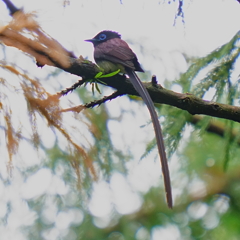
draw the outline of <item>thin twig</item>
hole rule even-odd
[[[113,99],[124,94],[124,93],[119,92],[121,91],[117,91],[112,94],[108,96],[104,96],[102,99],[93,101],[89,103],[87,103],[84,105],[80,105],[65,109],[61,110],[61,112],[75,112],[79,113],[80,112],[84,109],[88,108],[92,108],[96,106],[98,106],[105,102]]]
[[[119,96],[124,95],[124,93],[120,93],[119,91],[115,91],[114,93],[108,96],[104,96],[102,99],[93,101],[84,105],[85,108],[92,108],[98,105],[98,106],[107,101],[117,98]]]
[[[6,5],[10,12],[11,17],[15,12],[19,11],[21,10],[14,6],[14,5],[11,1],[7,0],[3,0],[3,1]]]
[[[72,85],[72,86],[63,90],[58,93],[59,94],[62,96],[63,96],[69,93],[70,92],[71,92],[77,88],[78,87],[79,87],[85,83],[87,81],[84,79],[82,79],[80,80]]]

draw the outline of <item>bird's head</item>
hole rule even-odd
[[[121,35],[119,33],[107,30],[104,30],[97,34],[94,38],[85,40],[85,41],[92,42],[94,46],[96,46],[101,43],[114,38],[121,38]]]

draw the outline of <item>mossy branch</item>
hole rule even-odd
[[[34,19],[32,15],[26,14],[19,10],[13,14],[13,21],[7,26],[0,31],[0,40],[6,45],[15,47],[29,54],[36,59],[38,66],[50,65],[61,69],[65,71],[83,78],[84,79],[92,79],[101,71],[98,66],[91,62],[86,60],[82,57],[76,58],[74,54],[68,51],[57,41],[44,33],[40,27]],[[156,84],[156,80],[150,82],[144,83],[153,101],[152,102],[170,105],[186,111],[193,115],[197,114],[201,114],[240,122],[240,108],[235,106],[214,102],[206,101],[189,93],[178,93],[164,88],[160,85]],[[102,78],[101,80],[103,85],[115,88],[120,95],[127,94],[139,96],[126,76],[117,75],[107,78]],[[35,39],[26,37],[26,31]]]

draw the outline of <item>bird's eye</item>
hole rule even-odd
[[[105,40],[106,39],[106,35],[104,34],[100,34],[99,36],[99,40]]]

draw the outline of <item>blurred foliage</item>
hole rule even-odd
[[[29,224],[20,226],[22,231],[28,239],[54,239],[54,236],[62,236],[55,239],[83,239],[134,240],[157,239],[154,234],[158,233],[164,239],[205,239],[232,240],[240,238],[240,190],[239,186],[240,170],[239,157],[240,153],[239,144],[239,124],[228,120],[214,119],[206,116],[196,123],[191,122],[192,116],[188,113],[170,106],[161,106],[159,110],[164,119],[163,124],[168,155],[178,159],[173,168],[172,179],[175,201],[173,210],[167,209],[164,199],[164,190],[159,186],[153,186],[145,192],[136,191],[141,201],[140,207],[130,214],[120,213],[112,200],[112,210],[104,217],[99,217],[91,212],[88,205],[93,195],[95,183],[100,180],[110,185],[112,176],[117,172],[129,179],[128,165],[131,161],[131,154],[119,151],[111,141],[111,134],[108,127],[108,122],[111,118],[106,104],[94,109],[88,109],[79,113],[71,113],[73,118],[82,126],[68,126],[68,122],[64,118],[58,94],[51,94],[42,86],[40,81],[29,76],[16,65],[8,63],[6,58],[0,65],[1,69],[6,75],[0,79],[0,91],[1,129],[6,133],[0,144],[8,149],[9,169],[14,167],[12,161],[18,154],[18,148],[22,140],[30,143],[36,151],[42,150],[46,155],[39,165],[27,169],[22,173],[24,181],[40,168],[45,168],[50,170],[53,176],[60,178],[66,186],[67,194],[61,193],[61,189],[43,194],[37,197],[22,200],[34,216],[34,220]],[[239,84],[237,64],[239,53],[239,32],[228,43],[204,57],[199,59],[189,59],[189,69],[173,83],[179,85],[183,92],[189,92],[203,98],[210,92],[213,92],[211,100],[233,105],[239,105]],[[31,126],[30,138],[24,136],[22,127],[15,122],[14,109],[11,104],[19,104],[10,99],[10,92],[23,97],[27,108],[25,113],[29,121],[24,123]],[[44,147],[38,127],[38,117],[51,128],[56,137],[55,145],[50,148]],[[77,90],[79,101],[83,103],[91,101],[93,97],[91,91],[82,88]],[[6,226],[14,208],[9,204],[7,213],[0,219],[0,223]],[[222,134],[207,131],[210,124],[223,126]],[[59,217],[65,224],[61,231],[57,230],[56,224]],[[146,147],[145,157],[154,147],[154,139]],[[3,185],[7,188],[10,184],[6,177],[0,175]],[[20,83],[17,87],[11,82],[12,78],[17,79]],[[66,148],[61,146],[60,137],[65,138]],[[59,77],[63,72],[53,72],[51,77]],[[3,45],[2,52],[6,51]]]

